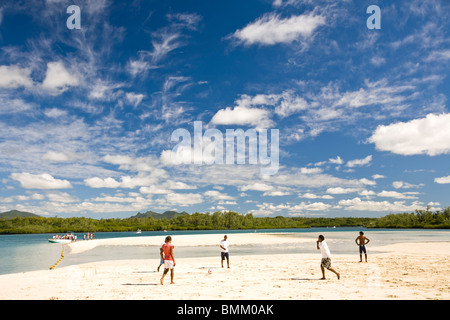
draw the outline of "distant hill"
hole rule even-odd
[[[130,217],[131,218],[143,218],[152,217],[156,219],[163,219],[161,218],[171,219],[180,216],[185,215],[189,215],[188,213],[184,211],[180,213],[179,213],[175,211],[165,211],[163,214],[151,211],[148,211],[144,213],[139,213],[134,216]]]
[[[39,217],[41,216],[32,213],[19,211],[17,210],[11,210],[11,211],[0,213],[0,219],[2,218],[9,219],[13,219],[17,217]]]

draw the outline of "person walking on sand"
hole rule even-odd
[[[319,235],[318,239],[316,243],[318,251],[319,250],[321,250],[322,257],[321,262],[321,266],[322,276],[321,280],[325,280],[325,268],[331,271],[337,275],[338,281],[340,278],[340,273],[335,270],[331,267],[331,254],[327,244],[323,235]]]
[[[230,268],[229,261],[229,253],[228,246],[229,248],[229,243],[227,239],[227,235],[226,235],[223,237],[225,238],[220,241],[221,255],[221,265],[223,269],[223,263],[226,257],[227,263],[227,267]]]
[[[362,255],[363,251],[365,255],[365,262],[367,262],[367,253],[365,245],[369,243],[371,241],[366,237],[365,237],[363,232],[361,231],[360,230],[359,235],[355,240],[356,243],[359,247],[360,258],[360,262],[362,262]]]
[[[174,253],[173,254],[174,245],[171,243],[172,239],[170,235],[165,238],[165,242],[163,246],[160,254],[164,261],[164,272],[161,279],[160,280],[161,285],[163,285],[164,278],[170,269],[171,273],[171,284],[174,284],[174,268],[176,264],[175,262]]]

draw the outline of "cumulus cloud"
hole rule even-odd
[[[183,194],[185,193],[169,193],[171,194],[167,194],[165,200],[166,200],[168,204],[174,205],[185,206],[193,205],[201,203],[204,201],[202,195],[198,194],[189,193]]]
[[[406,212],[424,208],[417,202],[415,202],[410,205],[406,205],[404,201],[396,201],[392,203],[388,201],[364,201],[357,197],[356,198],[345,200],[341,200],[338,204],[342,206],[347,210],[358,211],[365,211],[388,212]]]
[[[96,177],[92,177],[94,178],[89,178],[84,180],[85,184],[90,187],[93,188],[117,188],[120,186],[120,182],[119,182],[112,178],[111,177],[103,179]]]
[[[435,183],[442,184],[449,184],[450,182],[450,175],[448,176],[436,178],[434,180]]]
[[[233,108],[228,107],[224,109],[219,110],[213,117],[210,124],[219,125],[246,125],[253,126],[259,128],[266,128],[271,126],[272,122],[269,117],[270,117],[270,111],[258,108],[241,106],[237,106]]]
[[[250,190],[259,191],[269,191],[273,190],[273,186],[262,183],[257,182],[255,183],[246,185],[239,187],[240,191],[246,191]]]
[[[22,187],[28,189],[58,189],[73,188],[70,182],[66,180],[55,179],[54,177],[47,173],[41,174],[37,174],[37,175],[24,172],[22,173],[12,173],[10,177],[14,180],[19,181]]]
[[[31,87],[33,86],[33,82],[30,76],[31,72],[31,68],[22,68],[18,66],[14,65],[10,66],[6,66],[2,65],[4,66],[0,66],[0,87],[5,88]]]
[[[359,190],[360,189],[352,188],[346,188],[338,187],[334,187],[332,188],[328,188],[326,192],[326,193],[331,194],[344,194],[358,192]]]
[[[273,121],[269,118],[273,112],[281,118],[284,118],[301,111],[307,110],[308,106],[308,101],[297,95],[292,91],[288,90],[278,94],[258,94],[254,96],[243,94],[235,102],[235,106],[219,110],[213,117],[210,124],[234,125],[248,125],[261,128],[267,127],[273,124]],[[272,111],[264,107],[273,107]]]
[[[272,45],[282,43],[290,43],[296,40],[306,39],[312,36],[315,30],[320,26],[325,24],[325,19],[323,16],[312,13],[295,16],[288,18],[282,18],[276,14],[271,13],[265,15],[241,29],[236,31],[231,37],[235,39],[246,46],[255,45]]]
[[[415,119],[408,122],[400,122],[388,125],[379,125],[368,141],[374,143],[377,149],[383,151],[388,151],[396,154],[407,155],[412,155],[425,154],[431,156],[450,153],[450,121],[450,114],[428,114],[425,118]]]
[[[61,93],[71,86],[79,86],[79,79],[73,73],[68,71],[61,61],[56,62],[49,62],[47,65],[47,70],[46,75],[42,84],[43,88],[51,92],[57,93]]]

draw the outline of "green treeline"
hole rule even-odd
[[[196,213],[188,215],[183,215],[168,219],[164,218],[156,219],[152,217],[140,218],[110,219],[96,219],[81,217],[64,218],[24,217],[19,217],[12,219],[0,219],[0,234],[49,233],[64,233],[68,231],[81,232],[106,232],[135,231],[139,228],[143,231],[176,230],[208,230],[241,229],[298,228],[323,227],[353,227],[361,226],[369,228],[450,228],[450,207],[440,212],[433,212],[426,210],[417,210],[412,213],[390,214],[380,218],[356,218],[352,217],[334,218],[288,217],[279,216],[275,217],[255,217],[251,214],[244,215],[233,212]]]

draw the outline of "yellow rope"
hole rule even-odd
[[[51,270],[53,270],[56,266],[64,257],[65,244],[62,245],[62,250],[61,257],[54,265],[49,268]]]

